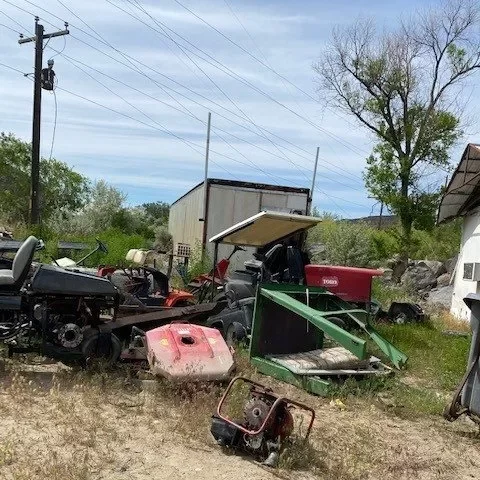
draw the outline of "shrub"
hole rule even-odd
[[[201,244],[198,242],[192,250],[189,265],[187,277],[187,283],[192,279],[196,277],[201,274],[211,271],[213,267],[213,260],[209,256],[207,252],[203,250]]]
[[[362,267],[370,265],[374,259],[374,251],[371,237],[370,230],[366,225],[359,223],[349,223],[345,221],[338,221],[327,219],[315,227],[309,236],[309,244],[320,243],[325,244],[327,258],[330,263],[340,265],[358,266]],[[318,261],[314,255],[312,259],[313,262]]]
[[[324,215],[322,222],[310,231],[308,237],[308,245],[322,244],[325,248],[325,253],[312,255],[312,263],[326,261],[333,264],[364,267],[384,264],[387,259],[391,258],[400,252],[400,232],[396,226],[385,230],[378,230],[365,223],[350,222],[345,220],[340,220]],[[456,255],[459,250],[461,234],[461,219],[447,224],[438,226],[429,231],[421,230],[413,230],[411,251],[413,259],[431,259],[443,261]]]
[[[173,237],[168,231],[167,226],[161,225],[155,229],[155,235],[154,248],[160,251],[167,252],[171,252],[173,249]]]

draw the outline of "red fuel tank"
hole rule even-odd
[[[372,277],[384,275],[381,270],[362,268],[341,266],[319,265],[306,265],[305,269],[306,285],[314,287],[323,287],[335,294],[344,300],[349,302],[366,303],[371,301]]]
[[[147,357],[151,369],[154,374],[162,376],[172,380],[189,380],[198,381],[227,379],[234,366],[233,355],[221,334],[217,329],[184,323],[173,323],[150,330],[146,334]]]

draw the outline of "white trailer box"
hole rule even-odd
[[[206,214],[204,220],[204,182],[200,183],[172,204],[170,209],[169,224],[169,231],[173,237],[174,245],[185,244],[190,245],[192,251],[205,247],[210,256],[213,257],[213,246],[208,243],[208,239],[231,226],[245,219],[262,211],[276,211],[285,213],[306,215],[308,206],[309,188],[299,188],[217,179],[207,179]],[[232,258],[231,263],[232,268],[239,268],[246,259],[250,258],[255,249],[249,248],[247,252],[239,252]],[[232,252],[233,247],[228,245],[221,245],[219,249],[219,259],[226,257]]]

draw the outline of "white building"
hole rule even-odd
[[[308,205],[309,189],[236,181],[216,179],[208,179],[206,197],[203,181],[173,203],[170,208],[169,219],[169,231],[172,235],[176,251],[183,246],[194,248],[204,246],[212,256],[213,246],[208,243],[208,239],[237,223],[264,210],[275,211],[293,214],[306,214]],[[246,253],[238,252],[232,260],[232,266],[240,266],[244,260],[251,257],[252,248]],[[233,247],[226,245],[221,245],[219,249],[219,258],[227,257],[232,251]],[[206,202],[206,213],[204,218],[205,200]]]
[[[468,321],[470,317],[470,311],[463,300],[469,293],[480,293],[480,162],[480,145],[474,144],[468,144],[463,154],[462,158],[449,183],[440,205],[438,213],[437,224],[459,217],[463,217],[462,234],[460,249],[457,263],[453,275],[453,293],[451,309],[451,313],[457,317]]]

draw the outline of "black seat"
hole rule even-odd
[[[302,283],[304,278],[304,261],[302,255],[300,251],[297,247],[293,246],[289,246],[287,250],[287,259],[290,281],[290,282],[295,283]]]
[[[12,269],[4,269],[0,270],[0,290],[5,290],[12,291],[19,290],[28,276],[29,271],[33,258],[34,253],[38,243],[38,239],[33,236],[29,236],[23,243],[15,255],[12,265]]]

